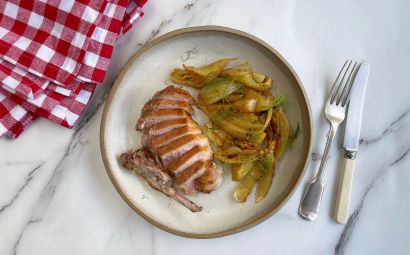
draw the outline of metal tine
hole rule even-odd
[[[354,76],[353,76],[352,75],[352,80],[347,93],[342,103],[342,107],[345,107],[349,102],[351,96],[351,92],[353,85],[354,78],[353,77],[355,77],[356,77],[358,69],[359,69],[360,65],[359,64],[355,71],[354,72]],[[357,62],[356,63],[357,65]]]
[[[351,87],[352,87],[353,81],[353,74],[354,74],[356,69],[357,61],[355,61],[352,70],[350,72],[347,80],[339,97],[337,100],[336,105],[339,105],[341,101],[345,101],[343,100],[347,98],[347,95],[345,94],[346,88],[348,93],[349,92]],[[343,106],[344,106],[343,102],[342,105]]]
[[[339,93],[340,87],[341,87],[347,73],[350,68],[352,61],[353,60],[350,60],[346,70],[345,70],[341,79],[338,86],[337,85],[337,90],[335,92],[332,96],[330,102],[332,105],[333,103],[334,102],[336,98]]]
[[[343,66],[334,82],[334,83],[329,94],[329,101],[331,101],[336,92],[338,88],[337,83],[339,79],[339,78],[346,66],[349,60],[346,60],[346,61]]]

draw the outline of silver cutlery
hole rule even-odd
[[[352,81],[356,70],[357,62],[353,62],[352,60],[345,61],[345,63],[339,73],[333,85],[325,106],[325,114],[330,124],[330,128],[327,136],[328,136],[323,155],[320,164],[319,169],[315,177],[310,181],[302,199],[299,209],[299,213],[304,219],[312,221],[317,218],[324,189],[323,179],[322,178],[325,165],[327,160],[330,147],[333,141],[339,125],[342,123],[345,118],[346,111],[349,101]]]
[[[334,218],[337,223],[344,224],[346,223],[348,219],[349,209],[351,190],[355,160],[358,149],[360,136],[362,113],[367,81],[369,76],[370,66],[368,63],[362,63],[359,68],[353,83],[349,108],[346,120],[346,126],[343,146],[345,149],[343,164],[340,175],[334,215]]]

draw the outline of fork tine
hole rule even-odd
[[[352,86],[353,82],[352,83],[353,78],[353,74],[354,74],[356,69],[357,61],[355,61],[351,71],[350,72],[343,89],[342,92],[337,100],[336,104],[339,105],[342,101],[342,108],[345,104],[345,102],[348,96]],[[347,91],[347,93],[344,92]]]
[[[331,100],[335,94],[335,93],[338,89],[337,83],[339,79],[349,60],[346,60],[346,61],[343,66],[341,70],[339,72],[337,78],[336,78],[329,94],[329,101],[331,101]]]
[[[330,103],[332,104],[335,100],[337,96],[339,93],[341,87],[345,78],[347,72],[348,72],[352,62],[352,60],[345,62],[348,63],[346,70],[345,70],[344,69],[344,65],[341,71],[343,71],[344,70],[343,74],[342,78],[340,80],[339,85],[338,83],[337,88],[334,92],[332,96],[331,94]],[[335,82],[336,83],[339,77],[339,74]]]
[[[353,75],[352,78],[352,82],[351,80],[349,88],[342,102],[342,107],[345,107],[349,102],[351,96],[351,92],[353,85]],[[352,70],[352,73],[354,73],[354,77],[355,77],[360,66],[360,64],[355,71],[355,69]],[[357,63],[356,61],[356,63],[355,66]]]

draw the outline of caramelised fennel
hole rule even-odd
[[[171,80],[177,83],[191,86],[198,89],[198,107],[208,115],[209,120],[204,126],[205,133],[213,145],[217,149],[214,153],[215,158],[230,166],[232,180],[240,182],[233,195],[234,199],[242,203],[246,201],[253,188],[256,187],[256,202],[263,200],[268,194],[275,172],[275,164],[282,156],[288,142],[289,132],[289,124],[283,109],[284,97],[273,95],[271,91],[273,81],[271,77],[254,71],[248,61],[232,67],[227,67],[235,58],[225,58],[202,67],[183,66],[183,69],[175,69],[171,74]]]

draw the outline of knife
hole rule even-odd
[[[343,146],[345,151],[342,167],[340,174],[334,217],[335,221],[340,224],[345,224],[348,219],[349,209],[351,190],[355,160],[359,144],[361,124],[362,115],[365,92],[370,70],[370,64],[365,62],[360,65],[360,66],[357,72],[356,77],[352,86],[351,97],[346,122],[344,142]]]

